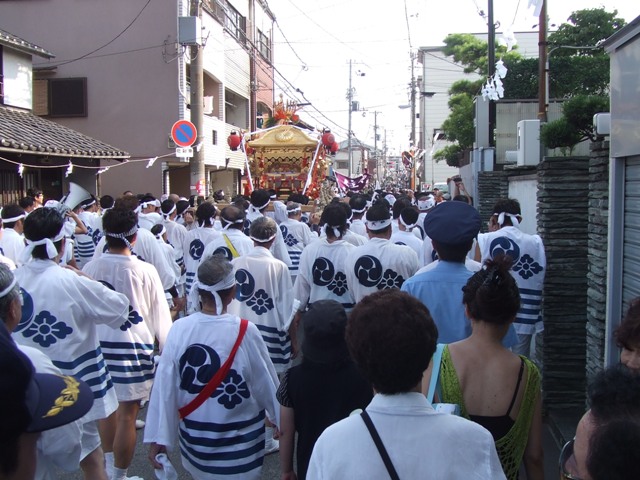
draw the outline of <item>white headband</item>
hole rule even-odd
[[[327,223],[326,222],[323,226],[323,229],[325,229],[325,233],[328,229],[332,229],[335,237],[337,238],[341,238],[342,236],[341,232],[338,226],[331,226]]]
[[[267,243],[274,239],[277,235],[277,231],[275,234],[266,239],[259,239],[253,236],[250,236],[251,239],[258,243]]]
[[[169,218],[170,215],[175,211],[176,211],[176,205],[174,204],[172,208],[171,208],[169,212],[165,213],[163,212],[162,214],[165,219]]]
[[[209,218],[209,225],[213,226],[214,224],[215,226],[215,213],[213,216]],[[202,221],[204,222],[198,222],[198,227],[201,228],[206,228],[206,221]]]
[[[1,291],[0,292],[0,298],[2,298],[6,296],[13,290],[17,283],[17,281],[15,277],[13,277],[13,279],[11,283],[10,283],[8,287]]]
[[[398,218],[400,223],[405,226],[408,230],[410,230],[416,227],[417,223],[409,224],[407,224],[404,220],[401,215]]]
[[[126,237],[130,236],[136,233],[138,229],[137,225],[133,227],[127,232],[121,233],[113,233],[105,231],[104,234],[107,236],[123,240],[129,249],[132,250],[132,246],[128,239]]]
[[[26,216],[26,214],[22,214],[17,216],[8,218],[3,218],[2,221],[4,223],[12,223],[25,218]]]
[[[83,205],[82,206],[83,209],[85,209],[95,204],[96,202],[96,201],[94,198],[92,201]]]
[[[261,210],[265,208],[270,204],[271,200],[271,198],[269,198],[265,204],[257,207],[252,204],[250,207],[254,209],[259,212]]]
[[[427,210],[433,208],[435,205],[435,201],[434,196],[430,195],[425,199],[419,199],[417,203],[419,210]]]
[[[143,210],[142,209],[146,208],[151,205],[155,206],[156,207],[160,207],[160,202],[157,200],[151,200],[149,201],[143,202],[136,208],[136,212],[139,213]]]
[[[58,254],[57,248],[55,246],[55,242],[57,242],[64,238],[66,233],[65,225],[64,222],[61,228],[54,238],[46,238],[34,241],[26,240],[27,245],[20,256],[20,263],[27,263],[31,257],[36,246],[42,245],[46,245],[47,258],[51,259],[55,258]]]
[[[501,227],[503,225],[505,220],[505,216],[509,217],[513,226],[518,227],[520,223],[520,222],[517,217],[520,215],[517,215],[505,212],[500,212],[502,213],[493,213],[494,216],[498,216],[498,223]]]
[[[189,293],[190,305],[199,305],[199,290],[204,290],[211,293],[214,299],[216,307],[216,315],[220,315],[223,308],[223,304],[218,292],[219,291],[228,289],[232,287],[236,284],[234,271],[232,271],[228,276],[221,281],[213,285],[207,285],[197,280],[193,284]]]
[[[155,236],[157,239],[161,239],[162,235],[167,231],[164,225],[163,224],[161,231],[156,234]]]
[[[391,206],[393,206],[396,200],[395,196],[391,194],[389,194],[384,197],[387,200]]]
[[[356,209],[352,208],[352,212],[355,213],[364,213],[367,208],[366,204],[365,207],[364,207],[360,209]]]
[[[228,230],[228,228],[235,224],[242,224],[244,223],[244,219],[242,218],[240,218],[234,221],[228,220],[221,216],[221,222],[225,222],[226,223],[223,227],[223,230]]]
[[[389,219],[383,220],[365,220],[365,224],[369,230],[375,231],[383,229],[391,225],[392,221],[390,218]]]
[[[300,206],[290,209],[287,210],[287,214],[289,214],[297,212],[302,210],[301,207],[302,206]]]

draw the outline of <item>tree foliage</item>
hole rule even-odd
[[[584,56],[594,56],[607,55],[602,49],[588,49],[580,50],[559,48],[563,46],[596,46],[622,28],[626,23],[624,19],[617,17],[619,11],[608,12],[603,8],[584,9],[573,12],[568,18],[566,23],[561,24],[555,32],[549,34],[548,39],[549,52],[555,48],[558,48],[553,54],[558,57],[579,55]]]
[[[609,98],[605,96],[590,95],[577,95],[563,102],[563,117],[552,122],[546,124],[541,127],[540,137],[543,144],[548,148],[555,148],[568,149],[569,154],[575,146],[582,141],[588,139],[592,141],[598,140],[593,127],[593,117],[596,113],[609,112]]]
[[[453,57],[454,61],[462,65],[465,73],[477,73],[483,75],[488,76],[488,46],[486,41],[481,40],[470,34],[450,34],[444,40],[445,47],[442,49],[445,55]],[[502,58],[506,64],[517,58],[521,55],[514,50],[507,52],[506,46],[498,45],[496,48],[496,58]]]

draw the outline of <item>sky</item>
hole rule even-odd
[[[274,33],[274,63],[281,76],[276,77],[276,99],[281,92],[285,98],[313,104],[300,109],[301,118],[317,128],[330,127],[339,141],[346,139],[348,112],[349,61],[352,61],[352,86],[355,91],[354,100],[359,102],[362,111],[352,113],[352,130],[357,138],[373,146],[374,120],[376,110],[381,139],[386,135],[388,147],[392,153],[408,147],[410,130],[409,87],[411,76],[410,52],[422,46],[438,46],[449,33],[475,33],[488,31],[486,21],[478,12],[487,10],[489,0],[398,0],[394,1],[372,0],[267,0],[276,18]],[[514,32],[523,31],[536,31],[538,20],[528,6],[529,0],[494,0],[494,17],[499,32],[509,27]],[[564,22],[574,10],[603,7],[603,0],[547,0],[550,29]],[[640,15],[640,7],[628,0],[607,1],[606,11],[618,10],[618,15],[629,22]],[[416,61],[415,76],[420,74],[419,65]]]

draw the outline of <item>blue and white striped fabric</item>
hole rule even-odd
[[[293,219],[287,219],[279,225],[291,262],[289,269],[294,282],[299,269],[300,257],[304,248],[312,242],[316,238],[312,234],[307,224]]]
[[[177,411],[191,402],[226,361],[239,333],[240,319],[234,315],[209,315],[197,312],[174,323],[166,342],[158,366],[147,414],[144,441],[172,447],[178,437],[184,468],[196,479],[226,478],[233,479],[260,479],[265,444],[264,423],[265,416],[278,425],[279,408],[275,395],[279,382],[264,342],[257,327],[250,322],[227,376],[211,396],[182,421],[178,418]]]
[[[187,297],[196,278],[197,270],[204,253],[206,245],[212,240],[221,236],[221,234],[212,228],[198,228],[188,231],[184,239],[182,247],[184,259],[184,264],[186,269],[185,280],[185,291]],[[193,311],[195,306],[187,305],[188,311]]]
[[[63,268],[51,260],[38,260],[34,259],[16,270],[15,275],[22,288],[23,303],[22,317],[12,336],[17,343],[38,349],[47,355],[64,374],[76,376],[89,384],[94,394],[94,404],[88,415],[82,418],[84,422],[105,418],[115,411],[118,403],[106,362],[99,341],[97,328],[118,329],[127,319],[129,302],[126,296],[111,290],[100,283]]]
[[[90,262],[84,267],[83,271],[109,288],[124,294],[129,299],[128,316],[117,328],[99,327],[98,332],[102,349],[119,401],[131,401],[147,399],[151,389],[154,373],[154,364],[153,360],[154,340],[158,341],[161,350],[172,324],[171,316],[159,275],[153,265],[141,261],[135,256],[106,253],[99,258]]]
[[[257,324],[257,326],[267,347],[269,355],[277,371],[282,366],[288,366],[291,359],[291,340],[287,332],[284,332],[275,328]]]

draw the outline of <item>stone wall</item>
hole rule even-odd
[[[538,230],[543,239],[547,260],[547,269],[543,291],[544,348],[543,353],[543,398],[546,409],[584,408],[585,396],[585,376],[587,285],[588,226],[589,164],[588,158],[545,158],[538,167]]]
[[[487,223],[490,217],[493,213],[493,207],[496,201],[500,198],[508,198],[509,186],[508,179],[509,173],[505,171],[491,171],[489,172],[480,172],[478,175],[478,197],[476,204],[482,220],[482,232],[487,233]]]
[[[609,142],[593,142],[591,146],[591,154],[589,162],[589,175],[590,187],[588,201],[589,224],[588,229],[588,269],[587,280],[588,288],[587,311],[586,340],[586,370],[587,382],[591,380],[595,373],[603,368],[604,360],[607,276],[608,207],[609,185]]]

